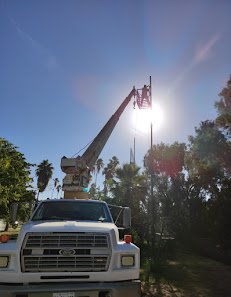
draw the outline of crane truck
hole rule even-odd
[[[122,226],[116,226],[111,215],[108,205],[102,201],[88,199],[85,189],[88,185],[90,172],[124,110],[136,92],[135,87],[133,89],[109,120],[84,153],[76,158],[70,158],[62,157],[61,162],[61,170],[66,173],[63,182],[64,199],[50,199],[41,201],[38,205],[27,223],[23,225],[16,240],[8,240],[7,235],[1,235],[0,252],[0,297],[104,297],[129,296],[136,297],[140,296],[140,283],[139,279],[140,259],[140,249],[132,243],[130,235],[125,235],[124,240],[120,240],[118,227],[127,228],[131,225],[131,216],[129,207],[119,207],[122,214]],[[13,213],[14,221],[16,214],[15,207]]]

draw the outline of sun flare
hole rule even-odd
[[[152,110],[148,109],[138,109],[136,110],[135,121],[135,125],[137,130],[143,133],[148,132],[152,122],[153,131],[155,131],[159,130],[164,120],[164,116],[163,111],[158,103],[153,103],[152,108]]]

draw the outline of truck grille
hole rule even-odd
[[[33,248],[56,247],[54,248],[61,247],[71,247],[84,248],[88,247],[93,248],[108,248],[108,236],[105,234],[91,234],[73,233],[70,233],[66,234],[29,234],[28,239],[27,237],[25,248]]]
[[[24,257],[25,272],[51,271],[83,271],[81,272],[88,271],[86,272],[95,271],[105,271],[105,267],[107,267],[109,256],[88,256],[64,257],[58,256],[60,257],[48,257],[40,256],[42,257],[37,256],[35,257],[33,256],[29,257]]]
[[[108,234],[100,233],[28,233],[26,236],[22,247],[21,254],[22,272],[46,272],[53,271],[51,272],[68,271],[82,272],[103,271],[107,271],[109,264],[111,252],[110,247],[110,243]]]

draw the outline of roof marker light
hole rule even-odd
[[[130,235],[125,235],[124,238],[125,243],[130,244],[132,241],[132,236]]]

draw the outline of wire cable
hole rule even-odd
[[[71,157],[72,158],[76,156],[78,154],[88,146],[92,143],[94,139],[92,140],[87,144],[80,150]]]

